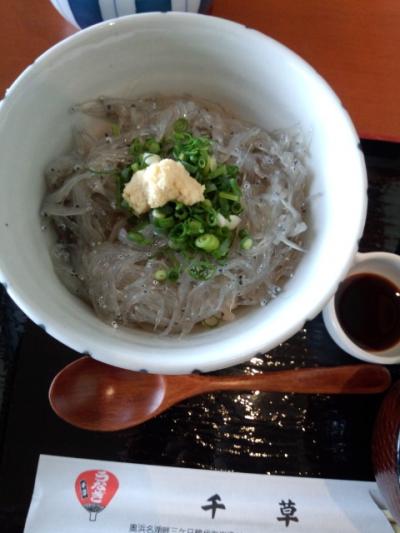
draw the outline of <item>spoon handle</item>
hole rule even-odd
[[[286,392],[314,394],[318,393],[333,394],[369,394],[382,392],[389,387],[391,380],[390,372],[383,366],[368,364],[354,365],[333,367],[311,368],[277,371],[248,376],[199,376],[204,380],[202,385],[208,392],[226,390],[258,390],[268,392]]]

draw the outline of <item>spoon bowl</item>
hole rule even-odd
[[[49,396],[51,407],[60,418],[79,428],[100,431],[115,431],[138,425],[154,417],[183,400],[204,393],[227,390],[234,391],[294,392],[301,393],[349,394],[368,394],[382,392],[389,387],[391,379],[387,368],[376,365],[355,365],[324,368],[310,368],[272,372],[249,376],[245,375],[233,376],[189,375],[162,375],[128,371],[105,364],[86,356],[79,359],[68,365],[57,374],[50,387]]]

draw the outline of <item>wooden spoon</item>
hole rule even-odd
[[[154,417],[182,400],[204,393],[216,391],[251,391],[340,394],[368,394],[382,392],[389,387],[391,379],[388,370],[383,366],[365,364],[359,365],[277,371],[255,375],[223,376],[201,375],[162,375],[134,372],[107,365],[86,356],[75,361],[59,372],[52,382],[49,393],[50,404],[57,415],[64,420],[77,427],[90,430],[105,431],[119,430],[138,425]]]

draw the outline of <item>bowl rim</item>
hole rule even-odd
[[[0,113],[4,112],[21,85],[27,82],[34,73],[36,65],[41,68],[49,61],[54,61],[58,55],[111,28],[116,28],[134,30],[147,20],[152,21],[169,19],[207,25],[211,27],[239,32],[242,36],[249,33],[261,41],[279,49],[300,67],[302,71],[312,78],[339,108],[359,155],[358,163],[360,184],[363,188],[362,207],[353,231],[356,236],[352,249],[348,251],[347,259],[342,261],[340,272],[339,281],[327,281],[328,289],[325,293],[325,297],[317,302],[311,302],[304,318],[304,314],[288,328],[273,337],[272,343],[270,337],[259,338],[253,335],[250,343],[241,343],[237,346],[232,345],[221,357],[221,353],[215,361],[212,357],[205,358],[199,354],[195,360],[190,356],[187,362],[184,357],[170,361],[166,353],[161,353],[144,363],[145,353],[140,351],[121,354],[108,348],[99,350],[98,346],[94,345],[90,338],[85,338],[87,349],[82,349],[83,335],[70,337],[56,320],[52,321],[38,304],[33,308],[25,300],[18,288],[7,282],[0,256],[0,281],[5,285],[10,296],[23,312],[37,324],[45,328],[48,333],[64,344],[79,352],[86,352],[101,361],[125,368],[136,370],[146,365],[146,369],[153,372],[178,373],[187,373],[197,369],[208,371],[224,368],[246,361],[256,354],[263,353],[279,345],[302,328],[306,320],[314,318],[332,297],[339,283],[346,275],[350,268],[357,250],[357,240],[361,237],[366,219],[367,199],[367,177],[364,159],[359,144],[359,138],[350,117],[336,94],[323,77],[307,62],[295,52],[272,37],[239,23],[213,16],[194,13],[178,12],[153,12],[126,16],[101,22],[83,29],[69,36],[42,53],[31,65],[24,69],[6,91]]]

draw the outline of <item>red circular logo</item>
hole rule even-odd
[[[77,497],[82,506],[89,512],[89,521],[95,521],[97,517],[97,513],[101,512],[109,503],[115,494],[119,486],[118,480],[114,474],[106,470],[91,470],[80,473],[75,482],[75,489]]]

